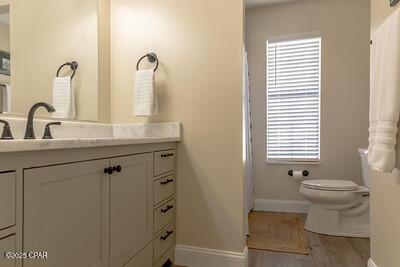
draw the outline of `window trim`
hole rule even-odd
[[[266,40],[265,69],[266,76],[265,77],[265,115],[266,116],[265,120],[266,124],[265,131],[265,161],[267,164],[290,165],[288,164],[309,165],[321,165],[321,121],[322,89],[322,36],[321,32],[315,31],[314,32],[302,33],[286,35],[271,37]],[[272,42],[277,42],[292,41],[306,39],[312,39],[315,38],[320,38],[319,57],[319,92],[318,125],[318,159],[306,160],[308,159],[291,159],[287,158],[277,159],[268,159],[268,134],[267,130],[268,122],[268,44]]]

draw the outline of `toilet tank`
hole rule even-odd
[[[362,171],[362,173],[364,184],[365,186],[369,187],[369,174],[368,157],[368,150],[366,149],[359,148],[358,151],[360,155]]]

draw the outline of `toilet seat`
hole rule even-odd
[[[358,189],[358,185],[351,181],[345,180],[306,180],[302,182],[302,185],[306,188],[317,190],[334,191],[354,191]]]

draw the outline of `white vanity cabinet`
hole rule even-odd
[[[170,266],[165,262],[174,262],[175,230],[175,143],[159,143],[93,148],[30,152],[26,153],[20,152],[7,155],[0,153],[0,161],[5,162],[6,167],[0,166],[0,184],[4,185],[0,190],[5,193],[0,197],[7,198],[7,205],[0,204],[1,220],[0,227],[0,255],[10,250],[17,252],[47,252],[47,258],[39,259],[21,259],[0,261],[0,266],[27,267],[123,267],[155,267]]]

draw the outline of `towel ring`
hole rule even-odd
[[[400,0],[390,0],[390,6],[393,7],[397,4]]]
[[[151,63],[152,63],[156,62],[156,66],[153,71],[155,72],[158,68],[159,64],[159,62],[158,58],[156,54],[152,52],[153,53],[148,53],[140,58],[137,63],[136,68],[138,71],[139,69],[139,65],[142,60],[147,57],[147,60]]]
[[[64,65],[61,65],[57,71],[56,77],[59,77],[59,74],[62,68],[66,66],[70,66],[70,67],[73,72],[73,73],[71,77],[71,81],[74,76],[78,67],[78,63],[75,61],[71,61],[73,62],[69,62],[62,64]]]

